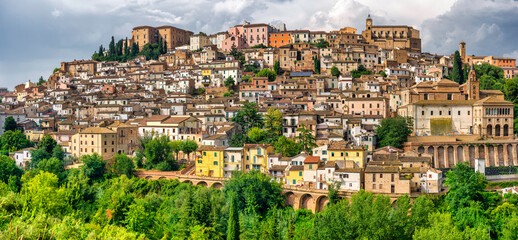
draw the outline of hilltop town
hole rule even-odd
[[[38,83],[30,82],[18,85],[11,92],[1,88],[0,127],[15,119],[16,126],[30,142],[38,143],[51,136],[70,160],[68,168],[81,165],[81,156],[97,154],[110,163],[119,153],[134,157],[138,167],[157,170],[181,170],[181,174],[215,178],[230,178],[235,171],[247,172],[255,170],[271,176],[284,186],[305,189],[328,189],[338,183],[339,189],[346,192],[357,192],[363,189],[372,193],[400,194],[440,193],[443,189],[443,172],[462,162],[489,167],[518,166],[514,103],[518,86],[516,59],[493,56],[476,56],[469,53],[469,42],[459,42],[459,52],[445,55],[422,52],[420,31],[410,26],[376,25],[369,15],[362,31],[347,26],[334,31],[288,30],[286,26],[244,22],[225,31],[212,34],[192,32],[172,26],[136,26],[127,38],[116,42],[113,38],[107,50],[101,45],[91,59],[62,62],[52,75]],[[21,169],[30,166],[35,148],[22,145],[11,146],[7,151]]]

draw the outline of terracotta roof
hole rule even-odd
[[[84,134],[116,134],[116,132],[107,128],[99,127],[89,127],[79,133]]]
[[[318,163],[320,161],[320,157],[316,156],[308,156],[304,161],[305,165],[307,162],[307,164],[311,164]]]

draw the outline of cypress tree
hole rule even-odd
[[[160,36],[158,44],[159,54],[163,54],[163,40]]]
[[[168,47],[167,46],[167,42],[164,38],[163,47],[163,54],[167,53]]]
[[[314,71],[316,74],[320,74],[320,63],[319,59],[315,56],[313,57],[314,63]]]
[[[101,44],[99,48],[98,55],[98,56],[102,58],[104,56],[104,52],[102,44]]]
[[[108,60],[114,60],[111,58],[115,57],[116,52],[115,45],[114,37],[112,35],[111,41],[109,45]]]
[[[237,207],[236,198],[235,194],[232,194],[231,198],[230,199],[230,208],[227,233],[227,240],[239,240],[240,235],[239,214]]]
[[[129,54],[128,42],[128,38],[126,36],[126,39],[124,43],[124,55],[127,57]]]
[[[462,67],[462,60],[461,60],[459,51],[455,51],[454,58],[452,74],[452,80],[460,84],[462,84],[464,83],[464,79]]]
[[[138,55],[139,53],[139,47],[137,43],[133,43],[131,49],[131,56],[134,57]]]

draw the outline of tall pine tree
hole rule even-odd
[[[239,240],[240,238],[240,231],[239,214],[236,201],[236,194],[232,194],[230,198],[230,205],[229,216],[227,234],[227,240]]]
[[[110,58],[107,60],[111,61],[114,60],[115,54],[116,56],[116,48],[115,43],[113,35],[111,41],[109,45],[108,56],[106,57]]]
[[[464,76],[463,72],[462,67],[463,66],[459,51],[455,51],[454,58],[452,74],[451,73],[452,80],[460,84],[463,84],[464,82]]]

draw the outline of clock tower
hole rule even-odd
[[[370,14],[369,14],[366,20],[366,30],[371,30],[372,22],[372,18],[371,20]]]

